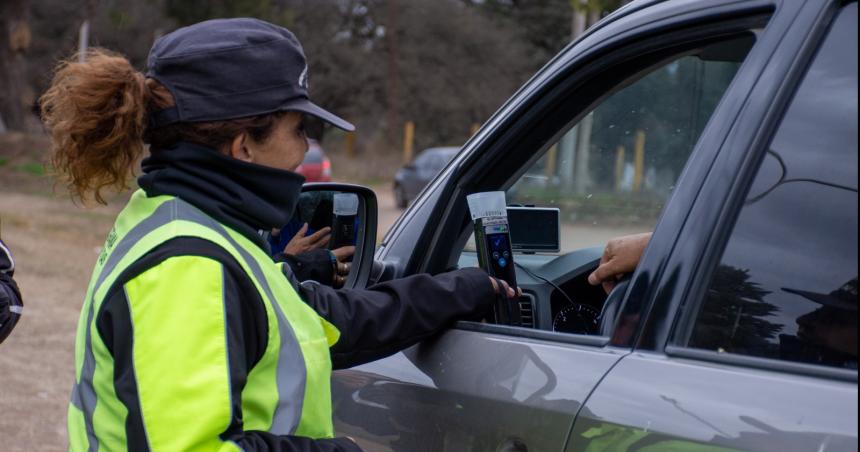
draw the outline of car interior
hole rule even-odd
[[[519,209],[509,220],[517,282],[525,295],[519,300],[520,320],[512,326],[579,335],[605,337],[611,336],[627,284],[624,278],[608,296],[602,287],[589,284],[586,278],[597,266],[605,244],[610,238],[653,230],[670,195],[707,122],[755,40],[755,33],[748,30],[732,36],[703,42],[691,47],[642,57],[635,75],[617,81],[586,109],[587,114],[567,113],[574,121],[553,120],[556,129],[532,130],[507,157],[517,156],[495,166],[501,174],[493,175],[494,183],[481,182],[463,190],[469,192],[503,190],[509,207]],[[470,217],[465,214],[455,252],[449,257],[448,269],[479,266]],[[547,216],[546,208],[556,209],[555,217]],[[560,106],[554,112],[563,114],[567,108]]]

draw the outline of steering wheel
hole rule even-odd
[[[599,320],[599,332],[601,336],[610,336],[617,320],[620,307],[630,281],[630,275],[626,275],[618,281],[607,297],[602,308]]]

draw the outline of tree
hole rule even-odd
[[[32,32],[30,27],[29,0],[0,0],[0,58],[0,132],[4,126],[10,130],[23,131],[28,128],[28,116],[34,97],[33,92],[27,82],[27,63],[26,56],[32,41]]]
[[[711,350],[724,350],[731,353],[748,354],[759,356],[775,356],[777,346],[774,341],[783,326],[766,319],[779,311],[779,307],[764,300],[769,291],[762,289],[758,283],[749,280],[749,271],[722,264],[716,269],[705,300],[696,322],[696,326],[690,346]]]

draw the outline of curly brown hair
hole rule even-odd
[[[51,162],[59,178],[65,183],[73,197],[85,203],[92,198],[100,204],[107,204],[103,195],[104,189],[120,191],[128,188],[128,181],[148,144],[156,148],[168,148],[181,141],[193,142],[225,152],[233,139],[245,132],[255,141],[261,142],[268,138],[282,112],[232,120],[197,123],[178,123],[154,129],[147,128],[149,112],[175,106],[174,98],[166,87],[136,71],[128,60],[120,54],[101,48],[90,49],[82,63],[70,58],[58,64],[50,87],[40,99],[41,116],[52,137]]]

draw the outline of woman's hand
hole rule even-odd
[[[625,274],[634,271],[653,233],[644,233],[614,238],[607,243],[597,269],[589,275],[588,280],[590,284],[595,285],[601,284],[607,294],[613,289],[617,281]]]
[[[330,227],[325,227],[314,233],[306,237],[305,235],[308,229],[308,225],[306,222],[302,227],[293,237],[283,250],[284,254],[293,255],[322,248],[328,245],[330,238]]]
[[[522,290],[518,287],[515,292],[514,288],[513,290],[505,280],[489,277],[491,283],[496,294],[503,293],[510,299],[522,296]]]

